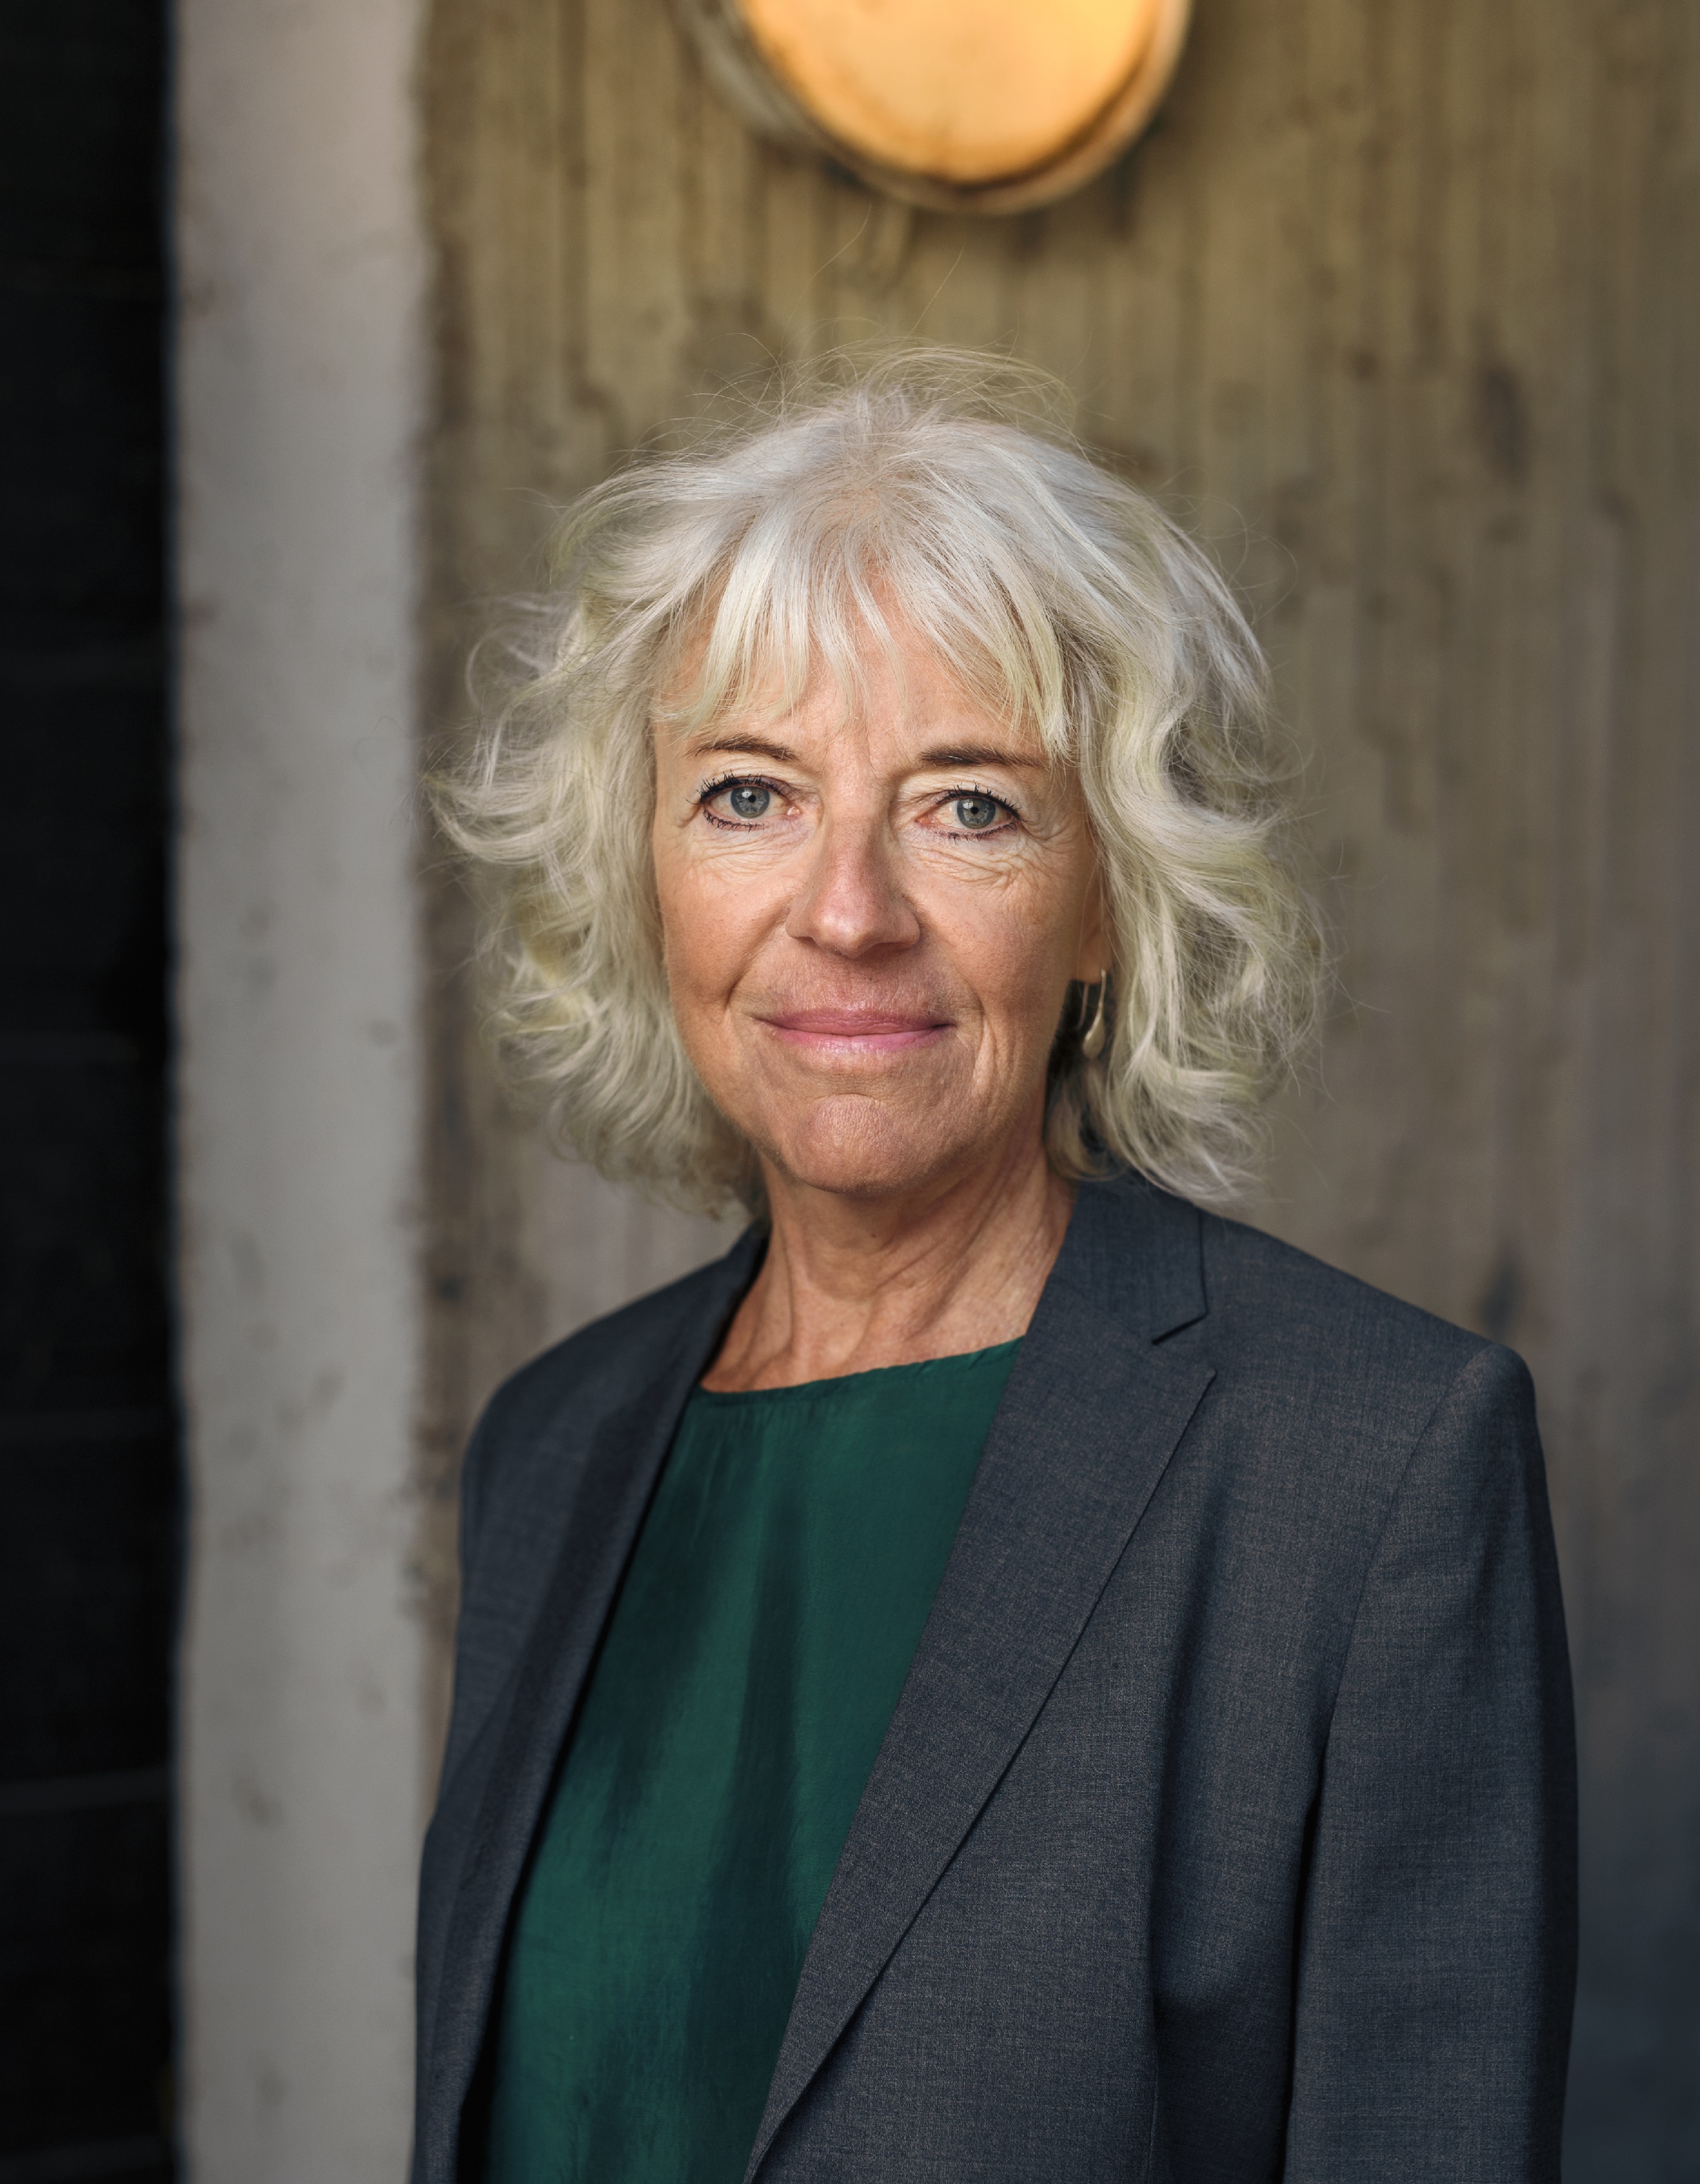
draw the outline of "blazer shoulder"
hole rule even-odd
[[[1358,1529],[1366,1552],[1402,1491],[1428,1497],[1454,1541],[1466,1514],[1538,1474],[1540,1457],[1533,1386],[1524,1362],[1508,1348],[1407,1302],[1248,1225],[1206,1213],[1199,1233],[1208,1310],[1200,1331],[1218,1368],[1223,1403],[1241,1432],[1246,1462],[1271,1476],[1304,1479],[1340,1522]]]
[[[554,1344],[515,1370],[494,1391],[487,1407],[492,1416],[519,1415],[539,1403],[550,1403],[568,1394],[581,1397],[594,1394],[602,1384],[621,1386],[696,1315],[725,1269],[730,1255],[709,1263],[591,1322]]]
[[[1520,1360],[1485,1338],[1406,1301],[1248,1224],[1207,1212],[1201,1215],[1201,1256],[1212,1338],[1243,1357],[1261,1360],[1272,1370],[1346,1384],[1403,1385],[1415,1399],[1435,1401],[1475,1360],[1491,1373],[1491,1351],[1514,1376],[1528,1377]]]
[[[723,1256],[602,1317],[541,1352],[501,1382],[487,1402],[468,1446],[462,1476],[462,1539],[474,1538],[493,1485],[511,1482],[521,1490],[539,1457],[557,1466],[565,1445],[582,1445],[602,1417],[639,1390],[681,1340],[698,1335],[736,1301],[760,1248],[754,1232],[748,1229]]]

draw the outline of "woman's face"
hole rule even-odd
[[[917,639],[899,629],[894,660],[872,643],[864,660],[864,699],[849,714],[835,680],[823,676],[789,715],[763,710],[688,733],[659,729],[653,848],[672,1004],[690,1058],[718,1107],[781,1173],[805,1186],[869,1197],[957,1182],[1038,1142],[1047,1062],[1070,979],[1098,978],[1106,961],[1096,861],[1077,783],[1047,766],[1036,733],[1006,726],[963,694]]]

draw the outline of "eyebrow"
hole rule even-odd
[[[937,769],[971,769],[978,766],[997,766],[1017,770],[1043,770],[1047,761],[1042,757],[1017,755],[995,745],[956,744],[932,748],[920,754],[922,765]]]
[[[778,764],[792,765],[800,763],[798,754],[791,748],[756,737],[709,732],[689,739],[685,748],[692,757],[703,757],[716,752],[765,757]]]
[[[1044,770],[1047,761],[1042,757],[1017,755],[995,745],[953,744],[930,748],[919,754],[919,764],[927,768],[945,770],[997,766],[1016,770]],[[766,758],[778,765],[800,764],[799,755],[789,747],[755,736],[710,733],[691,738],[686,746],[692,757],[704,757],[717,752]]]

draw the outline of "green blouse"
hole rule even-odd
[[[499,2002],[486,2173],[488,2184],[739,2184],[751,2148],[812,1929],[939,1583],[1017,1344],[772,1391],[693,1393],[627,1571],[523,1890]]]

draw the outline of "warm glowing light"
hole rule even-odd
[[[1084,136],[1118,98],[1147,56],[1164,0],[742,0],[743,20],[764,58],[809,112],[845,145],[880,165],[959,185],[983,184],[1042,169]]]

